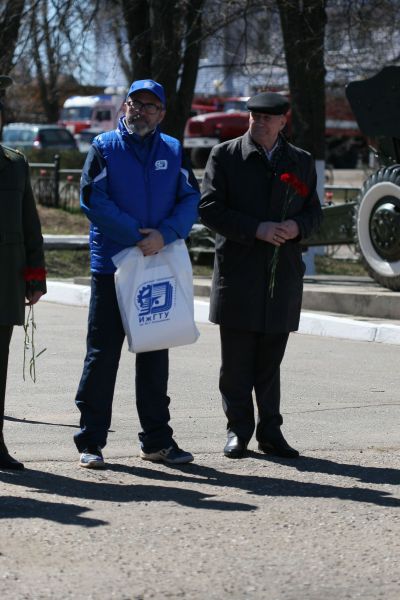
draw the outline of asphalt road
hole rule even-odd
[[[27,466],[25,473],[0,472],[0,594],[1,600],[79,598],[98,600],[202,599],[340,600],[350,598],[397,600],[400,596],[400,535],[399,346],[292,334],[282,369],[284,431],[289,441],[303,453],[298,461],[272,460],[258,453],[253,440],[248,458],[234,462],[221,456],[226,430],[218,392],[219,344],[217,327],[200,324],[201,336],[196,345],[172,349],[170,386],[173,425],[179,445],[194,452],[195,462],[180,469],[146,463],[138,458],[138,425],[132,392],[134,355],[123,351],[117,384],[112,427],[105,455],[110,467],[103,472],[89,472],[77,466],[78,456],[71,440],[79,418],[73,402],[85,351],[86,309],[40,302],[36,309],[37,349],[48,348],[38,360],[38,382],[22,381],[22,328],[18,328],[13,336],[7,402],[5,433],[10,448]]]

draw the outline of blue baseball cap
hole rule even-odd
[[[145,79],[143,80],[138,80],[133,82],[130,87],[128,92],[127,97],[131,96],[133,93],[141,91],[147,91],[153,93],[160,100],[164,107],[166,103],[165,98],[165,94],[163,86],[153,80],[149,79]]]

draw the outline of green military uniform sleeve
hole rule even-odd
[[[2,281],[0,288],[0,325],[22,325],[24,321],[25,299],[27,291],[38,289],[45,292],[46,288],[44,274],[44,262],[43,241],[39,219],[30,183],[28,162],[20,152],[0,146],[0,269]],[[31,276],[26,278],[26,272],[30,272]],[[36,276],[35,280],[32,275]]]

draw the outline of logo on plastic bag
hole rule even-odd
[[[175,288],[175,278],[168,278],[170,279],[147,283],[139,287],[136,294],[136,306],[139,312],[138,314],[139,324],[143,325],[158,321],[164,321],[169,319],[170,315],[170,309],[172,308]]]

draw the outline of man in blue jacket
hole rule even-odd
[[[113,395],[124,333],[116,296],[114,281],[115,267],[111,258],[126,247],[138,246],[145,256],[155,254],[166,245],[178,239],[187,237],[196,218],[199,195],[197,183],[189,168],[183,165],[182,147],[178,140],[160,132],[158,127],[165,115],[165,95],[163,87],[152,79],[132,82],[125,105],[126,114],[120,120],[116,130],[104,133],[96,137],[86,159],[81,182],[81,207],[91,222],[90,239],[92,282],[88,324],[87,349],[83,372],[76,397],[76,403],[81,413],[80,430],[75,436],[75,442],[80,454],[80,466],[100,469],[105,466],[102,454],[111,420]],[[168,349],[138,354],[136,358],[136,403],[142,431],[139,435],[141,446],[141,457],[146,460],[183,464],[193,460],[193,455],[180,449],[173,439],[173,432],[169,424],[169,398],[167,394],[168,372]]]

